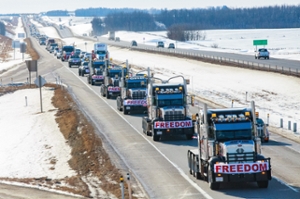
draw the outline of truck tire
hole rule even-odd
[[[268,181],[257,181],[257,184],[259,188],[267,188],[268,186]]]
[[[209,164],[208,166],[208,172],[207,177],[208,175],[208,180],[209,186],[211,190],[218,190],[220,186],[220,183],[214,182],[213,183],[212,174],[211,166]]]
[[[107,89],[106,94],[106,98],[109,99],[110,99],[109,92]]]
[[[127,115],[128,113],[127,109],[126,111],[126,106],[124,106],[123,111],[124,115]]]
[[[153,131],[153,141],[159,141],[160,137],[160,135],[157,135],[155,131]]]
[[[94,83],[92,79],[91,81],[91,85],[94,85]]]

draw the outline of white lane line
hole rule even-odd
[[[275,179],[278,181],[278,182],[288,187],[294,191],[298,193],[300,191],[298,189],[294,188],[290,185],[282,180],[274,176],[271,177]]]

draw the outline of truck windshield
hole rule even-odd
[[[181,99],[161,99],[163,100],[158,100],[158,107],[171,106],[182,106],[183,104],[183,100]]]
[[[229,123],[215,124],[216,139],[219,141],[236,140],[247,140],[252,139],[252,127],[250,122],[246,122],[248,123]]]
[[[102,68],[100,67],[104,68],[105,68],[105,67],[104,63],[100,63],[94,62],[93,65],[94,68]]]
[[[141,82],[129,82],[127,83],[127,87],[128,89],[135,88],[146,88],[146,86],[147,86],[145,82],[143,83],[145,84],[141,84]]]
[[[63,46],[63,51],[68,52],[73,52],[74,51],[74,47],[72,46],[65,46],[64,48]]]
[[[106,53],[106,51],[96,51],[96,54],[105,55]]]
[[[119,71],[113,71],[115,72],[111,72],[110,71],[109,76],[114,78],[116,75],[119,77],[121,72]]]

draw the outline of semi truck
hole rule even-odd
[[[189,170],[190,174],[198,179],[202,179],[208,182],[210,189],[215,190],[219,189],[221,184],[227,182],[256,182],[259,188],[267,188],[269,180],[271,180],[271,165],[270,158],[265,158],[261,152],[261,139],[257,134],[255,110],[255,105],[253,101],[251,103],[251,107],[239,108],[208,109],[206,104],[203,105],[203,110],[201,110],[199,114],[193,115],[196,122],[198,142],[198,148],[189,150],[187,154]]]
[[[189,110],[189,106],[187,102],[187,94],[188,96],[187,87],[187,80],[181,75],[172,77],[166,80],[161,79],[150,76],[150,70],[148,69],[147,101],[147,116],[143,117],[142,122],[142,126],[143,132],[147,135],[152,136],[154,141],[159,141],[162,137],[171,136],[185,136],[188,140],[193,139],[194,133],[194,123],[191,118],[188,114]]]
[[[107,98],[107,99],[112,98],[116,98],[121,95],[120,94],[121,89],[120,88],[120,80],[122,77],[122,72],[125,76],[127,73],[127,69],[123,67],[118,65],[110,64],[108,68],[105,68],[103,75],[104,75],[104,83],[101,85],[100,92],[102,96]]]
[[[100,85],[104,83],[104,77],[103,72],[107,66],[106,67],[107,62],[98,60],[91,60],[90,63],[90,73],[87,77],[87,80],[89,84],[94,85]]]
[[[121,78],[120,87],[121,87],[120,96],[117,97],[117,109],[123,112],[125,115],[129,113],[131,114],[135,112],[138,113],[145,113],[147,110],[146,94],[147,82],[148,78],[146,76],[137,74],[133,76],[128,75],[123,78]]]
[[[94,45],[94,49],[92,51],[92,59],[95,60],[105,61],[109,60],[109,54],[107,46],[107,44],[103,43],[95,43]]]
[[[109,31],[108,34],[108,40],[113,40],[114,42],[115,38],[115,31]]]

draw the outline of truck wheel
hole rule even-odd
[[[208,166],[208,180],[209,186],[211,190],[218,190],[220,186],[220,183],[214,182],[213,183],[212,174],[211,166],[209,164]]]
[[[71,68],[71,64],[69,64],[69,68]]]
[[[106,96],[104,90],[103,86],[102,88],[101,86],[101,93],[104,98]]]
[[[160,137],[160,135],[157,135],[155,131],[153,133],[153,141],[159,141]]]
[[[267,188],[268,186],[268,181],[257,181],[257,184],[259,188]]]
[[[106,98],[109,99],[110,99],[109,92],[107,89],[106,94]]]
[[[126,106],[124,106],[123,111],[124,115],[127,115],[128,113],[127,109],[126,111]]]

